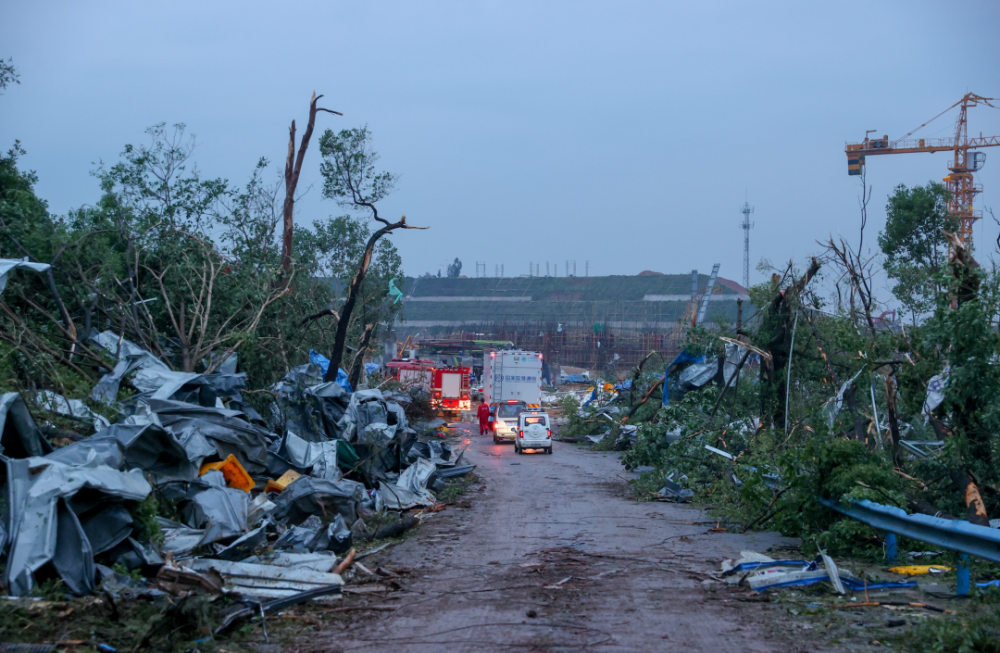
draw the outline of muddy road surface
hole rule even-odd
[[[716,524],[693,506],[630,501],[626,496],[626,474],[615,453],[596,453],[570,444],[554,443],[554,455],[514,453],[512,445],[496,445],[463,423],[470,445],[463,462],[476,463],[479,480],[456,504],[430,517],[413,535],[392,550],[365,561],[369,567],[386,569],[400,576],[375,583],[348,586],[344,606],[359,606],[348,621],[326,624],[303,645],[301,650],[405,652],[446,651],[645,651],[778,652],[803,650],[767,625],[771,606],[742,601],[740,591],[718,591],[719,584],[709,579],[725,557],[736,558],[743,549],[762,551],[789,543],[772,533],[740,535],[712,529]]]

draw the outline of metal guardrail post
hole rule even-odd
[[[897,561],[898,553],[897,539],[895,534],[891,533],[888,533],[885,538],[886,555],[889,562],[894,563]]]
[[[956,594],[960,596],[965,596],[969,594],[971,582],[970,581],[970,569],[967,554],[960,554],[959,559],[956,577]]]

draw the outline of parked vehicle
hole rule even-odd
[[[471,409],[470,386],[470,375],[471,371],[469,367],[444,367],[433,370],[431,385],[431,405],[444,412],[457,413]]]
[[[525,402],[514,400],[508,400],[491,406],[491,412],[493,413],[492,430],[493,439],[495,443],[512,442],[516,439],[519,415],[529,408]]]
[[[394,379],[399,380],[406,388],[419,387],[430,392],[433,373],[435,369],[434,361],[409,358],[394,359],[385,366]]]
[[[509,400],[521,401],[530,406],[541,406],[542,353],[517,350],[489,351],[484,358],[483,387],[484,391],[484,401],[494,405]]]
[[[521,412],[519,416],[515,444],[515,451],[519,454],[523,454],[526,449],[542,450],[547,454],[552,454],[552,437],[548,413],[536,410],[526,410]]]

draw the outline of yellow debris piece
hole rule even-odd
[[[269,479],[265,487],[265,493],[276,493],[280,494],[286,487],[302,476],[299,473],[293,470],[289,469],[276,481]]]
[[[889,571],[900,574],[907,575],[918,575],[932,573],[942,573],[951,571],[950,567],[939,565],[913,565],[909,566],[900,566],[892,568]]]
[[[216,462],[206,463],[201,466],[199,476],[203,475],[211,470],[218,470],[222,472],[228,486],[248,492],[256,485],[253,480],[233,454],[230,454],[225,460]]]

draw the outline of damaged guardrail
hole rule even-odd
[[[818,501],[823,505],[880,530],[921,541],[944,548],[1000,563],[1000,529],[986,527],[959,520],[947,520],[942,518],[919,514],[910,515],[900,508],[878,504],[865,500],[858,502],[844,503],[822,498]]]
[[[867,500],[856,502],[844,503],[828,499],[818,498],[820,504],[890,534],[887,539],[891,538],[889,557],[895,559],[895,535],[903,536],[964,554],[1000,563],[1000,530],[974,524],[960,520],[951,520],[920,514],[909,514],[900,508],[878,504]],[[957,577],[957,594],[962,595],[969,593],[970,582],[968,565],[960,560]]]

